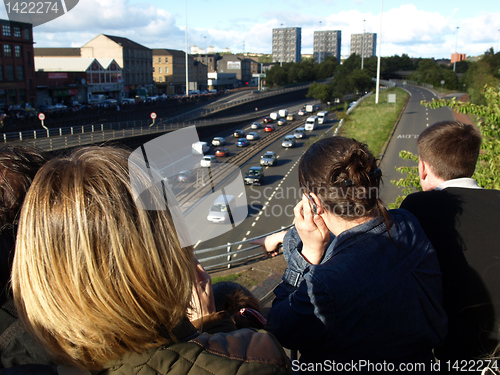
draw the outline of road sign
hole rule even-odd
[[[152,120],[156,119],[157,115],[155,112],[152,112],[150,116]]]
[[[45,118],[45,117],[44,113],[39,113],[39,115],[38,116],[39,120],[43,121]]]

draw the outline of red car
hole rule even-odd
[[[229,151],[226,147],[218,147],[215,152],[215,156],[220,157],[225,157],[229,156],[230,152]]]
[[[265,132],[271,132],[275,130],[274,126],[272,125],[266,125],[264,129]]]

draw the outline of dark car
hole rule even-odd
[[[263,123],[271,123],[273,121],[271,117],[267,116],[263,119]]]
[[[264,155],[261,156],[260,164],[264,166],[274,166],[277,162],[277,156],[275,152],[271,151],[267,151]]]
[[[275,127],[272,125],[266,125],[264,129],[265,132],[271,132],[275,130]]]
[[[242,138],[237,141],[236,146],[241,147],[245,147],[249,145],[250,144],[249,140],[245,139],[247,138]]]
[[[263,167],[259,166],[251,166],[246,175],[244,180],[245,184],[257,185],[261,185],[263,182],[264,176]]]
[[[225,157],[229,156],[230,152],[228,148],[224,147],[220,147],[215,150],[215,156],[220,157]]]
[[[242,130],[235,130],[233,134],[233,137],[236,138],[241,138],[245,137],[245,132]]]
[[[184,170],[178,173],[177,178],[178,182],[181,182],[186,183],[192,181],[194,177],[194,175],[191,170]]]

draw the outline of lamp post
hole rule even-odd
[[[280,38],[279,37],[280,43],[280,67],[282,67],[283,59],[283,55],[284,41],[284,37],[283,33],[284,33],[283,27],[283,23],[281,23]]]
[[[382,25],[383,1],[383,0],[381,0],[380,22],[380,26],[378,40],[379,45],[378,50],[377,71],[376,89],[376,93],[375,104],[379,103],[380,80],[381,62],[381,45]]]
[[[361,70],[363,70],[364,64],[364,48],[365,30],[365,21],[367,20],[363,20],[363,30],[361,46]]]
[[[186,96],[189,96],[189,88],[188,67],[188,30],[188,19],[187,4],[187,0],[185,0],[185,14],[186,12],[185,20],[186,24],[185,25],[185,50],[186,48],[185,58],[186,72],[185,70],[186,78],[186,90],[185,92]]]
[[[320,27],[319,33],[319,37],[318,54],[318,63],[321,63],[321,48],[322,36],[321,27],[322,21],[319,21]]]
[[[453,67],[453,71],[455,72],[456,68],[456,63],[458,56],[457,50],[458,38],[458,32],[459,28],[457,25],[456,30],[456,38],[455,51],[455,55]]]

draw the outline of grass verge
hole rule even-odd
[[[379,103],[375,105],[375,95],[372,95],[359,103],[349,116],[345,119],[339,134],[343,136],[353,138],[361,142],[366,143],[374,155],[380,154],[384,145],[387,141],[406,102],[409,96],[407,92],[399,88],[394,87],[380,92],[379,99]],[[388,103],[388,94],[396,94],[396,103]]]

